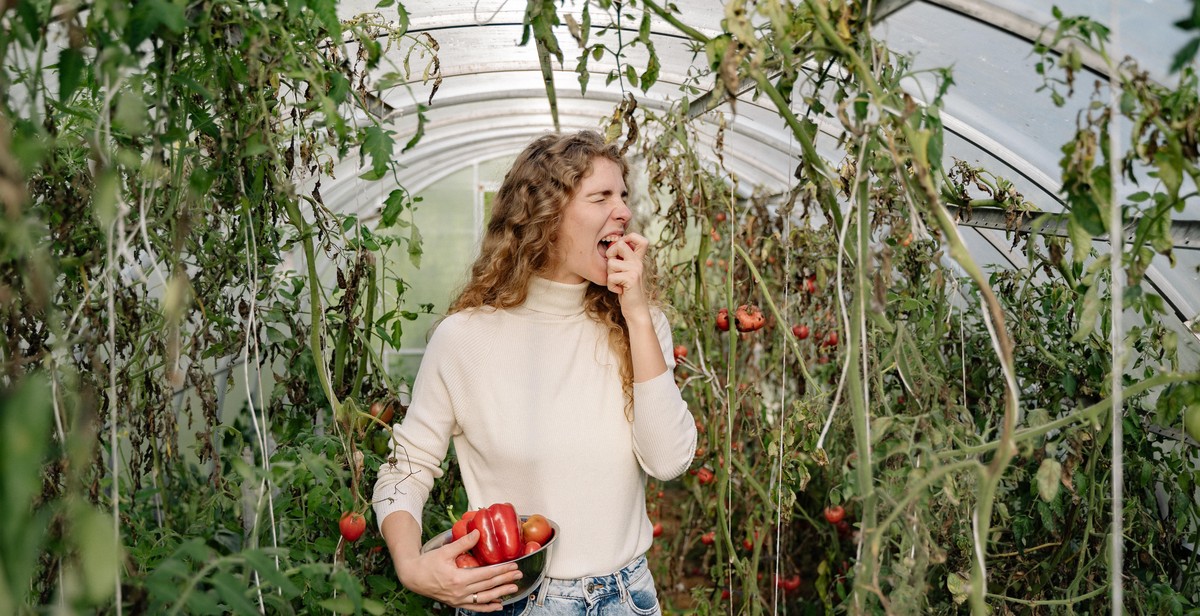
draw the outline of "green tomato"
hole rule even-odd
[[[1184,411],[1184,426],[1187,433],[1195,440],[1200,441],[1200,403],[1193,403]]]

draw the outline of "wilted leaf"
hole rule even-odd
[[[1062,472],[1062,464],[1053,458],[1046,458],[1042,462],[1036,476],[1039,494],[1043,501],[1049,502],[1053,500],[1058,493],[1061,484]]]

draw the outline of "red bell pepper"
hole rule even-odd
[[[522,540],[520,521],[511,503],[498,503],[479,510],[470,523],[470,529],[480,531],[478,542],[472,551],[480,562],[486,565],[502,563],[515,559],[522,555],[524,544]]]

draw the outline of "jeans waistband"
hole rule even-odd
[[[546,577],[539,588],[533,593],[539,600],[545,596],[571,597],[592,600],[606,595],[620,592],[648,570],[647,558],[642,554],[614,573],[601,576],[592,576],[575,579],[559,579]]]

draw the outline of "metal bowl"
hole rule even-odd
[[[551,549],[559,535],[560,529],[554,521],[548,520],[552,530],[551,538],[536,552],[520,557],[513,561],[485,566],[481,568],[498,567],[516,562],[522,575],[515,583],[518,588],[517,592],[502,598],[501,605],[509,605],[527,597],[542,582],[551,554]],[[423,545],[421,551],[426,552],[442,547],[451,542],[452,529],[438,534]],[[518,517],[522,523],[531,516],[523,515]]]

